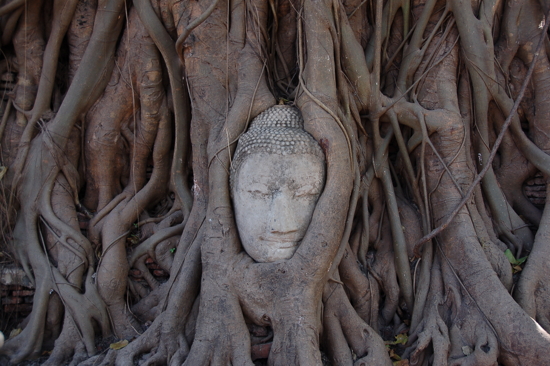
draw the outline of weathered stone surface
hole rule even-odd
[[[318,143],[303,128],[303,120],[298,109],[290,106],[280,105],[268,109],[254,119],[248,131],[240,137],[233,161],[231,176],[232,194],[237,225],[242,245],[247,253],[258,262],[274,262],[291,258],[299,245],[307,230],[319,196],[324,186],[325,172],[324,155]]]

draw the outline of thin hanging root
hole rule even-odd
[[[381,180],[383,185],[390,221],[393,240],[395,260],[398,271],[398,275],[399,283],[409,310],[412,312],[414,305],[414,297],[408,259],[406,242],[401,224],[392,180],[390,174],[387,156],[381,148],[386,138],[393,138],[393,127],[388,130],[384,139],[381,138],[379,130],[379,120],[375,119],[373,124],[374,134],[374,142],[376,151],[375,156],[375,163],[381,165],[374,165],[376,174]]]
[[[425,77],[426,71],[432,69],[441,62],[443,58],[450,54],[454,47],[454,46],[458,41],[459,37],[456,38],[452,47],[450,47],[448,52],[438,60],[433,61],[435,57],[446,40],[450,33],[454,28],[455,21],[452,17],[447,23],[446,27],[443,33],[439,38],[437,44],[436,44],[424,65],[425,66],[419,70],[423,72],[422,73],[423,77],[418,79],[415,84],[417,85],[416,89],[414,93],[414,99],[417,99],[418,90],[422,88],[427,80]],[[426,50],[434,37],[440,33],[437,31],[442,24],[449,12],[448,6],[446,6],[436,26],[432,31],[425,46]]]
[[[370,230],[370,225],[368,219],[371,216],[368,213],[368,200],[369,194],[373,180],[377,174],[377,170],[382,164],[381,160],[383,156],[385,156],[390,143],[393,137],[393,131],[389,131],[382,140],[377,152],[373,156],[373,162],[366,174],[365,177],[366,186],[364,191],[363,211],[364,219],[367,218],[364,223],[364,227],[366,230]],[[369,235],[363,235],[365,236],[362,240],[361,245],[358,251],[358,259],[366,269],[366,257],[370,239],[369,240],[370,232]],[[380,236],[378,232],[378,237]]]
[[[403,0],[402,5],[402,9],[404,20],[404,25],[403,23],[404,28],[404,32],[403,34],[407,35],[409,31],[410,13],[410,0]]]
[[[383,108],[377,106],[377,112],[372,114],[371,119],[380,118],[390,110],[395,107],[404,107],[405,110],[412,109],[416,114],[421,113],[434,113],[435,111],[430,112],[419,106],[418,102],[412,103],[404,102],[402,101],[428,74],[434,68],[448,56],[450,55],[453,49],[454,45],[443,55],[426,70],[423,73],[417,80],[415,80],[407,90],[397,97],[389,98],[382,94],[380,96],[380,100],[384,103],[379,105],[383,105]],[[399,120],[401,124],[409,126],[416,129],[420,128],[417,117],[413,121],[406,119]],[[428,125],[428,129],[431,133],[434,131],[440,126],[436,123],[432,123]],[[454,40],[454,44],[458,44],[459,36]],[[401,117],[406,117],[406,115],[401,115]],[[407,150],[411,151],[412,147]],[[416,146],[417,144],[412,145]]]
[[[401,290],[410,312],[414,307],[414,297],[407,252],[407,248],[396,199],[390,174],[387,160],[385,160],[381,169],[382,171],[381,178],[383,185],[388,209],[388,213],[392,232],[396,266],[398,270],[398,277]]]
[[[0,140],[1,142],[4,133],[11,110],[12,106],[13,103],[11,99],[9,99],[5,108],[4,112],[2,116],[2,119],[0,123]],[[1,176],[0,179],[1,181]]]
[[[279,22],[276,5],[274,0],[269,0],[269,4],[273,17],[273,23],[272,32],[270,37],[271,41],[272,39],[271,46],[272,51],[274,49],[277,59],[274,59],[273,60],[272,68],[275,76],[275,80],[277,80],[277,85],[282,89],[286,89],[290,88],[292,81],[291,82],[292,76],[288,68],[287,62],[285,59],[280,46],[280,42],[278,40],[278,36]],[[277,65],[277,60],[279,61],[280,65],[282,65],[284,74],[284,78],[279,76],[279,71]],[[281,85],[283,84],[282,80],[285,79],[286,85]]]
[[[433,255],[433,245],[431,241],[426,245],[424,245],[420,265],[420,273],[418,279],[418,284],[416,285],[415,298],[416,303],[415,308],[412,314],[410,328],[413,332],[417,330],[423,316],[424,309],[428,300],[428,296],[430,287],[430,276],[432,267]]]
[[[51,195],[55,181],[54,177],[49,184],[46,185],[46,189],[42,191],[40,199],[40,211],[42,215],[41,218],[46,225],[59,240],[72,249],[71,250],[82,260],[86,267],[94,262],[94,253],[91,244],[87,238],[83,236],[80,232],[75,230],[70,226],[60,220],[54,212],[51,206]],[[73,248],[68,241],[70,238],[78,244],[80,248]],[[61,233],[61,236],[60,236],[56,233]],[[84,253],[80,253],[81,249]]]
[[[76,324],[73,315],[74,309],[68,308],[62,293],[59,288],[59,285],[68,285],[72,287],[73,285],[68,283],[58,282],[56,280],[54,272],[57,272],[58,276],[63,280],[66,278],[59,273],[58,274],[57,268],[54,268],[47,257],[46,258],[52,285],[52,291],[55,290],[59,296],[60,299],[65,309],[69,315],[68,319],[69,318],[77,328],[78,335],[83,342],[88,344],[93,350],[93,332],[92,332],[91,340],[88,334],[85,340],[83,334]],[[40,232],[40,236],[44,253],[47,253],[46,242],[42,236]]]
[[[349,134],[343,124],[339,117],[327,106],[310,92],[306,86],[302,75],[304,67],[304,51],[302,29],[303,25],[302,24],[303,21],[301,16],[298,22],[299,55],[298,59],[299,61],[299,76],[300,86],[308,96],[313,101],[322,109],[327,113],[335,120],[345,137],[347,142],[350,161],[350,164],[353,164],[354,160],[352,145]]]
[[[473,193],[475,188],[492,166],[493,161],[507,129],[510,125],[513,119],[526,90],[533,71],[537,58],[536,56],[531,63],[528,71],[511,111],[506,119],[494,144],[488,159],[480,173],[478,173],[461,201],[442,224],[437,228],[431,231],[430,234],[426,235],[415,244],[415,255],[419,256],[419,252],[421,245],[432,239],[448,227],[449,225],[461,209],[468,201]],[[546,17],[546,20],[542,34],[546,34],[550,21],[550,12]],[[544,37],[540,37],[535,54],[539,53],[543,43]]]
[[[359,247],[356,254],[359,261],[364,268],[366,268],[366,258],[369,248],[370,232],[369,217],[370,219],[368,194],[374,175],[374,169],[369,169],[363,182],[364,184],[364,188],[362,194],[362,205],[361,209],[362,211],[363,225]]]
[[[246,119],[247,122],[245,126],[238,134],[234,134],[234,137],[231,141],[229,137],[229,132],[226,127],[224,129],[226,138],[226,142],[223,147],[219,148],[214,156],[209,163],[209,168],[212,163],[214,159],[218,159],[220,162],[219,155],[222,152],[230,152],[237,142],[241,135],[245,133],[248,128],[248,124],[251,119],[252,114],[252,110],[254,106],[254,101],[259,88],[263,80],[262,74],[264,74],[266,66],[265,61],[262,68],[261,75],[257,79],[253,94],[253,95],[248,106],[248,113]],[[231,154],[228,154],[229,162],[228,166],[232,166],[231,159]],[[229,176],[229,169],[226,169],[226,171]]]
[[[16,29],[18,23],[20,18],[23,13],[24,9],[23,7],[20,7],[11,14],[8,19],[4,28],[3,29],[3,33],[1,39],[2,44],[8,44],[12,39]]]
[[[439,182],[445,173],[447,173],[449,177],[453,182],[455,186],[460,193],[463,198],[464,196],[462,188],[457,181],[455,177],[450,170],[449,166],[459,157],[460,153],[466,142],[466,139],[468,135],[464,129],[463,135],[463,139],[460,146],[457,150],[455,155],[448,161],[450,162],[445,162],[433,144],[428,134],[426,123],[425,119],[423,114],[418,113],[418,120],[421,127],[423,138],[423,142],[426,142],[431,148],[433,152],[436,156],[444,168],[444,172],[441,172],[439,178]],[[437,188],[437,185],[432,191],[427,194],[427,200],[431,195]]]
[[[418,180],[415,178],[414,171],[401,130],[396,114],[393,110],[389,110],[388,112],[390,120],[394,130],[396,139],[398,143],[400,155],[405,163],[405,167],[408,177],[408,181],[410,184],[412,189],[414,200],[420,212],[422,223],[422,228],[423,234],[427,234],[430,228],[429,217],[429,211],[428,206],[422,199],[422,195],[418,184]],[[423,125],[422,129],[423,133],[426,128],[423,119],[422,121]],[[428,197],[425,198],[427,201]]]
[[[56,146],[60,151],[64,150],[74,123],[78,120],[86,108],[90,106],[90,99],[94,100],[103,89],[108,80],[106,76],[112,69],[112,59],[108,54],[113,54],[122,25],[121,11],[124,1],[120,0],[109,1],[101,0],[99,6],[100,10],[95,19],[94,31],[80,66],[67,93],[67,97],[63,101],[55,118],[45,127],[52,138],[52,145]],[[13,164],[15,168],[14,186],[18,186],[21,179],[24,179],[22,172],[27,160],[31,144],[22,145]]]
[[[21,7],[25,4],[27,0],[14,0],[0,8],[0,17],[5,15]]]
[[[423,42],[425,41],[424,34],[430,18],[437,1],[433,0],[428,0],[425,4],[421,15],[417,22],[415,22],[414,31],[411,36],[410,42],[407,46],[407,51],[404,55],[404,58],[400,67],[400,71],[396,85],[398,90],[407,90],[407,84],[416,71],[421,62],[426,49],[430,43],[429,41]],[[438,28],[436,26],[431,33],[430,38],[434,36],[433,35]],[[422,43],[426,44],[424,48],[422,48]]]
[[[72,253],[81,260],[80,264],[77,266],[85,265],[87,268],[88,264],[85,256],[76,249],[71,246],[68,240],[69,236],[62,234],[62,236],[59,236],[44,218],[40,216],[42,223],[50,232],[55,238],[57,242],[61,244],[61,245]]]
[[[149,1],[141,0],[133,0],[142,22],[161,53],[166,64],[169,76],[172,94],[175,118],[175,146],[172,161],[171,176],[172,184],[177,196],[181,203],[184,211],[184,216],[188,216],[192,205],[192,198],[188,186],[186,177],[183,175],[187,173],[187,154],[190,144],[189,130],[190,124],[190,108],[188,91],[186,83],[182,83],[183,77],[180,66],[178,53],[173,46],[173,41],[158,18]]]
[[[41,117],[44,112],[48,109],[50,104],[55,81],[56,70],[58,63],[59,54],[62,42],[73,18],[78,2],[78,0],[55,0],[54,5],[52,25],[53,27],[47,44],[44,53],[43,59],[44,61],[36,99],[31,114],[31,118],[25,129],[24,136],[30,136],[27,130],[35,128],[35,124]]]
[[[206,20],[212,13],[218,4],[220,0],[213,0],[210,6],[199,16],[190,23],[186,27],[182,33],[178,37],[176,44],[176,52],[179,56],[182,64],[185,64],[185,60],[183,58],[183,44],[192,31]]]

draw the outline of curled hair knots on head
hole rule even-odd
[[[318,157],[324,161],[324,155],[317,141],[307,132],[303,128],[303,119],[300,112],[296,107],[285,105],[276,105],[263,112],[253,119],[247,132],[240,136],[238,143],[232,162],[230,177],[230,183],[232,188],[235,176],[246,157],[254,153],[263,153],[284,155],[299,154],[310,154]]]

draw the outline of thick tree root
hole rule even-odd
[[[63,330],[59,337],[56,341],[55,346],[49,358],[43,365],[48,366],[54,366],[61,365],[68,360],[72,359],[71,364],[77,365],[84,361],[94,354],[88,354],[88,353],[84,344],[81,339],[81,335],[72,318],[68,315],[65,315]]]
[[[329,281],[325,287],[323,296],[324,308],[323,314],[324,332],[328,353],[334,366],[345,365],[349,365],[353,359],[350,348],[357,358],[354,363],[356,366],[367,365],[374,365],[387,366],[392,364],[387,352],[384,342],[376,332],[360,318],[351,305],[347,296],[343,288],[340,284]]]
[[[548,282],[548,273],[550,273],[550,266],[547,259],[550,254],[550,248],[549,244],[550,234],[550,229],[548,223],[550,219],[550,204],[548,204],[550,199],[547,195],[546,203],[540,226],[535,238],[535,244],[520,278],[514,293],[514,297],[526,312],[530,316],[536,320],[547,332],[550,332],[550,288]]]

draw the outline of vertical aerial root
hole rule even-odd
[[[380,312],[381,317],[387,325],[393,318],[398,306],[400,293],[400,287],[397,278],[396,268],[394,260],[395,257],[393,251],[389,226],[386,219],[383,225],[384,236],[377,246],[376,256],[371,264],[369,262],[369,273],[373,275],[377,280],[382,291],[385,295],[385,299],[384,304]]]
[[[550,228],[549,224],[550,220],[550,195],[547,195],[546,202],[540,226],[535,237],[535,242],[524,269],[515,289],[514,297],[527,314],[533,318],[548,332],[550,332],[550,288],[547,278],[550,271],[550,266],[548,262],[548,256],[550,252]],[[547,185],[547,193],[549,190],[550,185]]]
[[[155,44],[158,48],[166,64],[169,76],[175,115],[175,143],[171,171],[171,184],[183,208],[185,217],[191,211],[192,199],[186,179],[187,169],[187,158],[190,142],[189,132],[190,120],[190,106],[187,86],[183,81],[183,74],[180,67],[179,58],[177,53],[173,46],[173,42],[170,36],[158,18],[149,2],[141,0],[135,0],[134,3],[141,20]]]
[[[42,68],[44,49],[45,44],[44,40],[43,17],[43,1],[39,0],[27,5],[22,18],[14,35],[13,40],[14,49],[17,57],[18,69],[18,79],[15,91],[14,106],[17,110],[17,114],[16,123],[22,127],[27,125],[28,113],[33,106],[38,88],[38,84]],[[30,139],[26,140],[27,144]]]
[[[374,304],[373,301],[379,297],[372,295],[371,281],[363,273],[358,266],[356,257],[348,245],[340,263],[339,272],[341,279],[350,295],[350,301],[359,316],[368,324],[376,324],[378,319],[378,315],[373,316],[372,309],[373,307],[378,308],[378,303]],[[377,320],[372,323],[371,320]]]
[[[409,338],[409,346],[403,355],[403,358],[409,358],[411,366],[424,365],[425,360],[427,360],[433,352],[433,365],[443,365],[447,363],[451,343],[449,336],[449,330],[439,313],[439,308],[443,301],[441,298],[443,289],[440,266],[437,259],[432,266],[430,283],[431,285],[428,295],[426,305],[424,309],[422,321],[415,328]],[[432,350],[428,349],[431,344]]]

